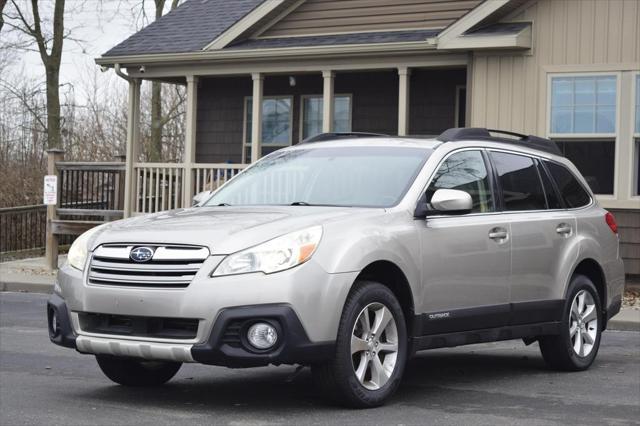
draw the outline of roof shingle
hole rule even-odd
[[[201,50],[239,20],[266,0],[188,0],[177,8],[149,25],[106,52],[103,57],[147,54],[192,52]]]

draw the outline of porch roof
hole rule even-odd
[[[232,44],[224,49],[230,50],[237,49],[260,49],[294,47],[343,45],[364,44],[375,44],[382,43],[403,42],[422,41],[435,36],[443,29],[425,29],[424,30],[394,31],[355,33],[309,36],[302,36],[278,38],[258,39],[248,39]]]

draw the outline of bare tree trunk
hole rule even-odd
[[[153,80],[152,84],[151,103],[151,135],[149,151],[149,161],[153,162],[162,161],[162,129],[163,125],[162,120],[162,102],[161,98],[162,90],[161,83]],[[165,0],[155,0],[155,19],[157,20],[163,15],[165,3]]]
[[[151,100],[151,128],[149,156],[149,162],[158,162],[162,161],[162,130],[163,126],[162,119],[162,108],[161,89],[162,91],[161,82],[152,81]]]
[[[47,124],[48,148],[62,148],[61,133],[61,120],[60,107],[59,84],[59,61],[57,66],[47,66],[46,75],[46,93],[47,115]]]

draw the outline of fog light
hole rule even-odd
[[[254,347],[262,350],[270,348],[276,344],[278,337],[276,329],[271,325],[267,323],[256,323],[250,327],[247,334],[247,338],[250,344]]]
[[[51,320],[51,328],[52,334],[55,338],[58,335],[59,331],[59,324],[57,315],[57,311],[54,309],[52,309]]]

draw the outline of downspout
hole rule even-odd
[[[115,63],[117,64],[114,64],[114,68],[115,72],[117,75],[130,83],[132,83],[134,79],[121,71],[121,68],[119,63]]]

